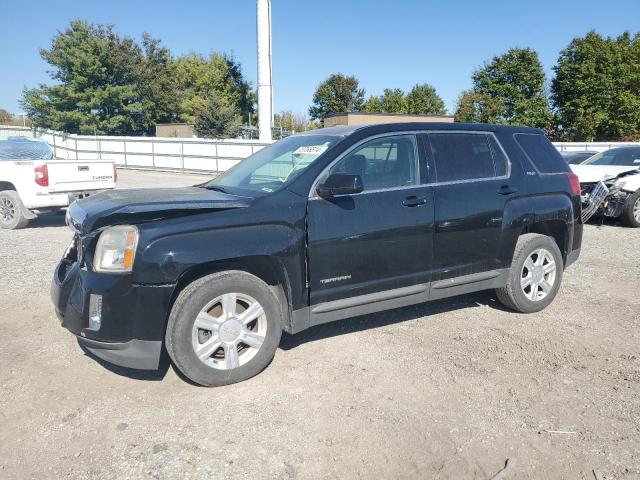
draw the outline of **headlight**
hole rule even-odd
[[[138,240],[138,229],[134,226],[123,225],[121,226],[115,226],[105,229],[100,235],[94,257],[94,267],[96,271],[108,273],[124,273],[132,271]]]

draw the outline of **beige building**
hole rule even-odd
[[[191,138],[195,136],[195,133],[193,125],[185,123],[167,123],[165,124],[157,124],[156,127],[155,136],[158,137],[186,138]]]
[[[372,113],[358,112],[343,113],[333,114],[324,118],[324,127],[351,125],[363,125],[387,123],[414,122],[443,122],[450,123],[454,122],[454,117],[445,115],[424,115],[402,114]]]

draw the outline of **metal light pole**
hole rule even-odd
[[[257,0],[257,56],[258,78],[258,116],[259,140],[267,142],[272,141],[273,106],[272,99],[272,64],[271,59],[272,55],[271,40],[271,4],[270,0]]]

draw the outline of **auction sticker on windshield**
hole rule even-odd
[[[299,154],[307,154],[320,155],[329,148],[325,145],[309,145],[307,146],[301,146],[296,149],[293,153],[294,155]]]

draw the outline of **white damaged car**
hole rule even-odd
[[[597,214],[620,219],[623,224],[636,228],[640,227],[640,145],[615,148],[596,154],[580,164],[570,166],[579,179],[581,185],[583,204],[583,221],[587,220],[592,216]]]

